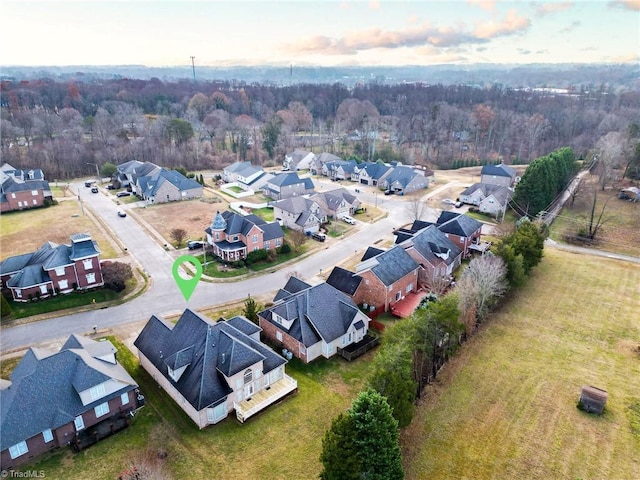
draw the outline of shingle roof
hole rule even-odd
[[[310,210],[314,203],[314,201],[310,199],[304,197],[296,196],[274,202],[271,204],[273,207],[277,207],[287,212],[295,214],[299,214]]]
[[[379,179],[390,170],[391,167],[387,166],[383,164],[371,162],[367,162],[366,164],[360,166],[360,168],[366,172],[368,176],[374,179]]]
[[[482,223],[466,215],[443,210],[436,223],[440,231],[451,234],[463,237],[469,237],[479,229],[482,227]]]
[[[45,430],[57,428],[74,420],[76,416],[94,408],[95,406],[118,396],[122,393],[137,387],[136,383],[121,365],[99,360],[90,354],[87,347],[93,340],[82,340],[86,347],[68,348],[52,353],[46,353],[33,348],[28,351],[11,375],[11,385],[0,391],[0,450],[4,450]],[[115,379],[122,387],[88,405],[83,405],[77,389],[85,390],[100,383],[106,379]]]
[[[512,178],[516,175],[516,170],[509,166],[504,164],[499,164],[497,165],[484,165],[481,170],[481,175],[485,175],[500,176]]]
[[[296,172],[291,172],[289,173],[281,173],[275,176],[269,180],[269,183],[278,186],[282,187],[292,185],[303,183],[307,186],[307,181],[310,181],[312,179],[306,178],[301,179]],[[311,184],[311,188],[313,188],[313,184]]]
[[[348,270],[335,266],[326,282],[330,285],[348,295],[353,296],[362,281],[362,277]]]
[[[311,285],[301,280],[294,276],[291,276],[287,281],[284,287],[278,291],[274,299],[274,302],[283,298],[285,298],[301,291],[311,287]]]
[[[187,308],[173,328],[158,317],[152,316],[143,329],[134,344],[139,350],[197,411],[210,406],[220,404],[234,390],[227,383],[225,376],[231,376],[263,360],[265,374],[274,368],[285,363],[284,359],[237,328],[238,318],[231,323],[223,321],[215,323]],[[167,361],[175,361],[173,356],[181,351],[192,352],[192,359],[176,383],[169,375]]]
[[[423,257],[432,264],[442,261],[449,265],[462,253],[461,249],[434,225],[430,225],[414,234],[411,238],[406,240],[400,244],[404,248],[408,248],[413,247]]]
[[[383,252],[369,259],[358,265],[357,269],[357,273],[367,270],[371,270],[380,280],[385,286],[389,286],[418,268],[420,266],[406,252],[401,246],[396,246],[391,249]]]
[[[336,211],[344,200],[348,205],[352,205],[357,202],[357,197],[348,192],[344,187],[333,190],[316,194],[309,198],[315,201],[324,209],[331,211]]]
[[[167,170],[162,168],[149,176],[149,180],[145,180],[147,176],[141,177],[140,176],[141,184],[144,177],[146,185],[144,188],[144,196],[151,197],[155,196],[160,187],[167,182],[176,187],[179,191],[183,191],[203,188],[200,184],[194,180],[186,177],[179,172],[174,170]]]

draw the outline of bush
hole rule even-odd
[[[287,243],[283,243],[283,245],[278,249],[278,253],[283,254],[287,254],[291,252],[291,248],[289,244]]]
[[[128,264],[120,262],[104,261],[106,262],[102,262],[102,273],[105,287],[118,293],[123,291],[126,287],[126,281],[134,276],[131,266]]]
[[[260,249],[249,253],[246,258],[246,262],[249,266],[250,265],[257,262],[266,260],[268,255],[267,251],[263,249]]]
[[[4,295],[0,295],[0,315],[3,319],[4,318],[10,315],[12,312],[10,305],[7,299]]]

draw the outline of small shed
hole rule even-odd
[[[605,390],[592,386],[582,386],[579,402],[579,407],[587,412],[592,413],[602,414],[609,394]]]

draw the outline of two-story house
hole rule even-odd
[[[225,260],[231,261],[242,260],[251,252],[261,249],[274,250],[281,246],[284,240],[284,232],[277,222],[269,223],[255,215],[243,216],[231,211],[217,212],[210,226],[205,230],[208,244],[212,246],[214,254]]]
[[[437,228],[442,232],[462,250],[463,259],[470,255],[470,246],[474,244],[479,244],[481,240],[482,223],[475,219],[466,215],[447,211],[442,211],[436,222]]]
[[[479,183],[503,186],[509,188],[515,184],[516,180],[516,170],[512,167],[501,163],[497,165],[484,165],[481,170],[481,182]]]
[[[259,323],[264,335],[272,341],[283,346],[306,364],[321,356],[329,358],[338,353],[338,349],[362,341],[368,330],[369,318],[360,311],[355,303],[346,295],[337,289],[326,283],[312,286],[292,276],[284,288],[280,290],[274,299],[274,305],[259,313]]]
[[[186,177],[177,171],[161,168],[158,170],[154,170],[152,174],[143,176],[137,176],[135,186],[135,193],[149,204],[162,203],[200,198],[203,194],[203,187],[199,183],[192,179]]]
[[[53,201],[52,193],[49,184],[44,178],[43,170],[37,169],[23,170],[17,169],[6,163],[0,167],[0,213],[5,212],[35,208],[44,206],[47,201]]]
[[[429,187],[429,181],[423,170],[417,169],[407,166],[400,165],[395,167],[379,181],[378,185],[386,190],[390,190],[399,194],[409,194]]]
[[[58,352],[39,348],[30,348],[12,372],[10,381],[0,380],[0,468],[6,471],[25,463],[45,452],[69,445],[77,449],[128,425],[128,414],[138,407],[139,396],[136,382],[116,360],[116,349],[108,340],[97,341],[78,335],[71,335]]]
[[[361,203],[356,196],[350,193],[344,188],[340,188],[329,191],[318,193],[308,198],[316,202],[329,218],[339,219],[346,215],[352,215],[359,208]]]
[[[336,160],[334,161],[326,162],[322,167],[322,174],[334,180],[351,180],[358,163],[354,160]]]
[[[283,170],[297,171],[298,170],[306,170],[310,169],[316,158],[315,154],[311,152],[299,149],[297,149],[293,152],[285,155],[283,163]]]
[[[321,224],[327,221],[327,213],[320,206],[317,202],[310,198],[300,197],[293,197],[277,201],[271,204],[274,210],[274,216],[282,225],[292,229],[310,233],[318,232]]]
[[[175,325],[157,316],[152,316],[134,342],[138,352],[140,364],[200,429],[221,421],[234,411],[238,420],[242,422],[297,390],[297,382],[285,373],[286,360],[274,352],[260,341],[260,328],[241,315],[228,320],[220,319],[216,322],[186,308]]]
[[[356,166],[351,179],[359,183],[372,186],[376,186],[392,171],[392,167],[382,164],[384,163],[370,162],[365,162]]]
[[[322,174],[322,168],[326,163],[336,161],[342,161],[342,158],[328,152],[324,152],[316,156],[317,157],[311,161],[309,168],[310,172],[314,175]]]
[[[3,290],[9,289],[14,300],[20,302],[26,302],[32,299],[44,298],[62,293],[67,293],[76,289],[81,290],[95,288],[104,285],[97,244],[88,233],[71,235],[71,245],[60,245],[47,241],[40,249],[35,252],[10,257],[0,262],[0,279]]]
[[[308,195],[314,193],[314,185],[311,178],[300,178],[296,172],[284,173],[276,175],[272,178],[263,186],[263,194],[275,200],[279,200],[296,196]]]

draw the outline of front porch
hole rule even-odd
[[[234,402],[234,407],[238,421],[242,423],[252,416],[297,390],[297,381],[289,376],[285,374],[283,378],[277,381],[266,388],[255,393],[250,399],[246,399],[238,403]]]

